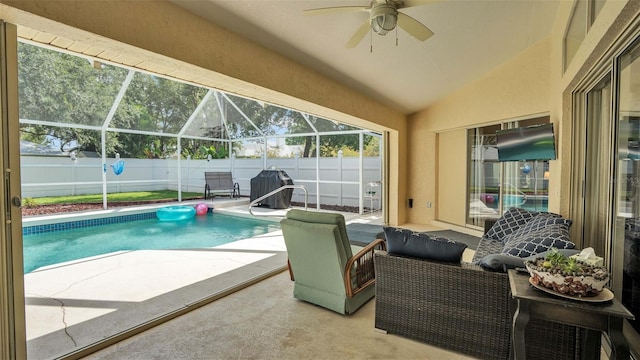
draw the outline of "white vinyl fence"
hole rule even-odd
[[[112,158],[107,160],[106,169],[107,193],[158,190],[177,190],[180,182],[182,191],[195,192],[204,192],[204,171],[231,171],[235,182],[239,183],[241,196],[250,196],[250,180],[264,169],[273,168],[286,171],[296,185],[304,185],[308,192],[310,203],[316,203],[317,195],[320,194],[320,205],[358,206],[366,183],[381,181],[381,161],[379,157],[363,157],[362,162],[362,179],[360,179],[360,158],[339,156],[334,158],[317,158],[237,159],[233,157],[229,159],[196,160],[186,159],[180,160],[180,171],[178,171],[178,159],[133,159],[123,158],[126,167],[120,175],[115,175],[110,165],[117,160]],[[22,198],[29,198],[102,193],[104,166],[100,158],[78,158],[43,156],[21,156]],[[294,190],[292,202],[304,202],[304,193],[300,190]],[[178,173],[182,178],[178,182]]]

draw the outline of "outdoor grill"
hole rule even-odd
[[[250,180],[250,185],[251,189],[250,194],[250,201],[253,201],[268,193],[285,185],[293,185],[293,181],[284,170],[263,170],[255,177]],[[262,200],[258,204],[261,206],[267,206],[273,209],[282,209],[287,208],[290,206],[293,189],[286,189],[277,193]]]

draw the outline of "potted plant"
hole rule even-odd
[[[545,287],[561,294],[578,297],[590,297],[599,295],[609,280],[610,276],[608,270],[601,266],[595,266],[582,262],[575,258],[567,257],[554,248],[546,256],[537,258],[531,261],[525,261],[525,265],[531,277],[531,282],[535,285]]]

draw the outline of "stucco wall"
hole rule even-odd
[[[407,217],[409,223],[427,223],[432,220],[440,220],[463,226],[462,214],[466,212],[466,200],[460,200],[460,194],[445,191],[443,175],[458,173],[466,178],[466,169],[459,169],[460,162],[466,164],[466,154],[453,155],[442,161],[443,155],[438,156],[436,139],[438,134],[458,129],[464,129],[541,114],[549,114],[556,135],[557,159],[550,162],[549,201],[549,211],[569,215],[571,206],[572,152],[572,110],[571,93],[596,66],[599,58],[609,51],[612,44],[625,32],[629,22],[638,14],[640,5],[632,1],[607,1],[589,31],[569,66],[563,69],[563,38],[573,7],[573,0],[560,3],[555,23],[548,38],[536,44],[485,76],[418,113],[408,116],[408,127],[410,156],[408,166],[408,195],[418,206],[408,210]],[[438,198],[433,208],[426,208],[427,201]],[[466,143],[461,140],[458,145],[466,148]]]
[[[453,94],[439,101],[428,108],[409,117],[408,123],[409,145],[411,152],[408,167],[408,197],[414,198],[415,207],[408,210],[407,222],[423,224],[435,219],[464,227],[466,206],[466,165],[467,161],[466,140],[466,129],[506,120],[515,119],[549,112],[550,78],[550,40],[547,38],[531,47],[490,73]],[[446,140],[451,143],[442,144],[440,149],[447,152],[439,154],[436,144]],[[427,202],[435,199],[437,193],[437,201],[432,209],[426,206]],[[434,141],[439,133],[438,142]],[[437,168],[432,168],[433,164],[437,164]]]
[[[467,150],[467,136],[465,128],[455,130],[441,132],[437,134],[437,165],[438,169],[436,183],[436,187],[437,191],[436,200],[433,204],[437,210],[437,219],[444,222],[455,224],[464,224],[465,220],[465,211],[459,211],[459,204],[465,204],[466,192],[459,189],[466,189],[467,177],[466,171],[467,167],[466,161],[457,161],[452,159],[459,159],[466,158]],[[425,204],[418,204],[422,208]]]

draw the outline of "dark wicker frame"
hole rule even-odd
[[[509,359],[511,355],[511,325],[515,304],[510,295],[508,275],[502,272],[492,272],[472,264],[453,264],[399,256],[380,251],[374,255],[376,284],[375,328],[483,359]],[[526,328],[527,356],[533,359],[580,359],[580,345],[583,332],[572,326],[532,319]]]

